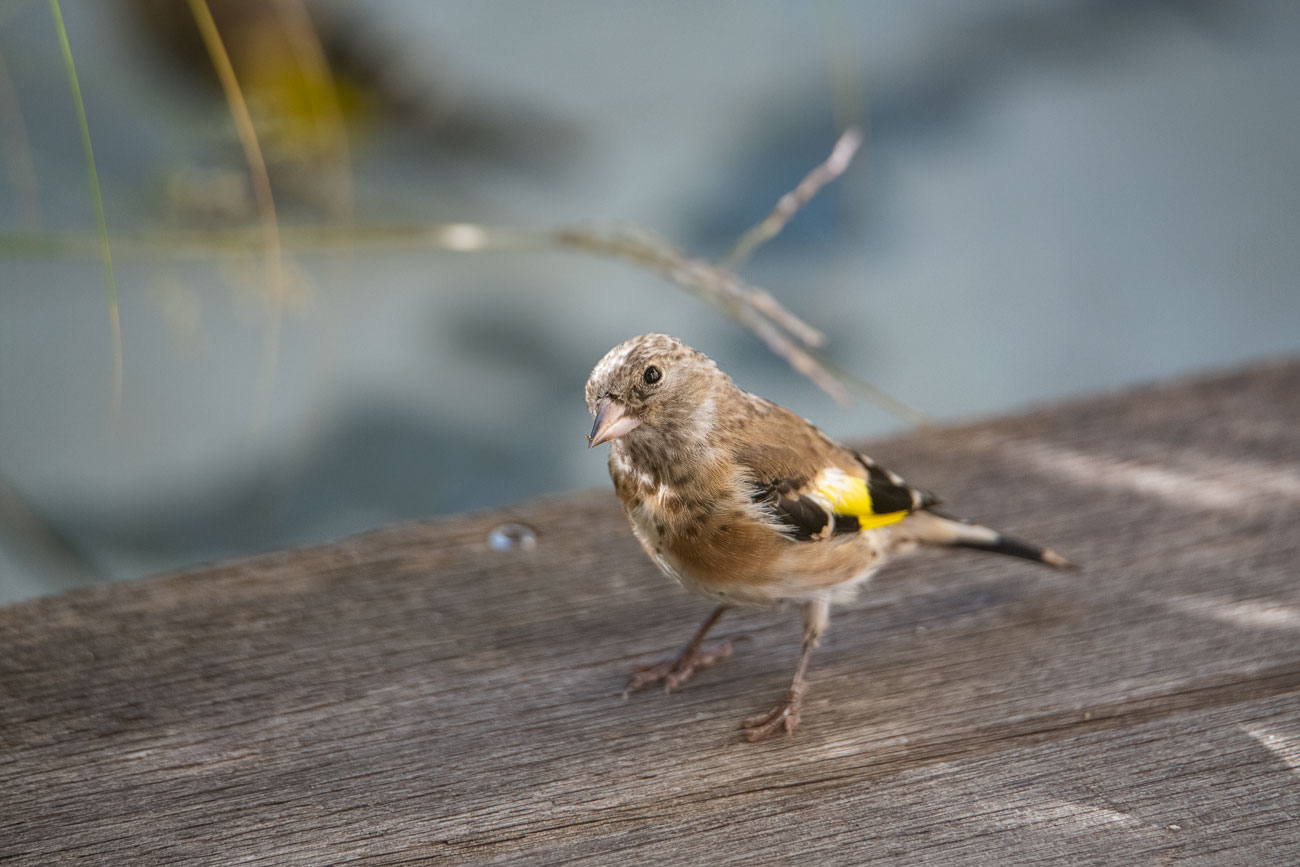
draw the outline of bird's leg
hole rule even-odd
[[[751,742],[762,740],[783,729],[787,735],[792,735],[800,720],[801,705],[806,689],[806,672],[812,652],[818,645],[829,621],[829,600],[823,597],[806,602],[803,611],[803,641],[800,659],[786,697],[771,710],[745,719],[741,724],[746,730],[744,737]]]
[[[637,667],[622,693],[624,697],[645,687],[663,681],[666,691],[670,691],[682,685],[697,673],[727,659],[731,655],[735,641],[747,639],[747,636],[735,636],[719,642],[707,649],[702,649],[703,641],[710,630],[732,606],[724,604],[714,609],[697,631],[693,638],[675,658],[650,665]]]

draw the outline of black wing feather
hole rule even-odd
[[[797,493],[808,481],[801,479],[780,479],[759,487],[751,497],[752,501],[766,506],[772,515],[790,534],[796,541],[812,541],[832,535],[857,532],[859,525],[857,518],[850,515],[830,514],[818,503]],[[825,532],[830,524],[830,533]]]
[[[868,488],[872,502],[873,511],[878,514],[900,511],[913,511],[927,508],[939,504],[940,499],[931,492],[909,486],[902,478],[887,470],[865,455],[855,453],[855,458],[868,472]]]

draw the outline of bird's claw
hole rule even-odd
[[[748,635],[737,635],[718,642],[707,648],[689,648],[674,659],[637,667],[623,690],[623,698],[659,682],[663,682],[665,692],[670,692],[682,686],[696,674],[730,658],[736,642],[750,640]]]
[[[792,736],[799,723],[802,700],[802,691],[791,690],[785,699],[770,710],[747,718],[741,722],[741,727],[748,730],[743,735],[748,742],[756,742],[767,738],[779,731],[784,730],[787,736]]]

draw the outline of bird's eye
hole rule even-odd
[[[662,374],[659,368],[655,366],[650,366],[644,371],[643,380],[646,384],[653,384],[657,382],[662,378]]]

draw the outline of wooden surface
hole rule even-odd
[[[799,651],[795,610],[751,610],[722,626],[755,638],[678,694],[617,695],[631,665],[661,657],[685,641],[709,608],[662,579],[638,549],[610,492],[591,492],[484,514],[375,532],[328,547],[265,556],[184,574],[77,592],[0,609],[0,864],[409,864],[431,859],[500,864],[753,863],[856,864],[1300,864],[1300,360],[1048,409],[1031,415],[873,444],[869,452],[913,481],[944,493],[950,509],[1052,546],[1086,565],[1077,575],[975,553],[920,556],[891,566],[855,605],[839,608],[813,666],[803,726],[795,740],[741,743],[736,722],[781,697]],[[519,520],[537,530],[535,549],[496,552],[486,545],[491,528]]]

